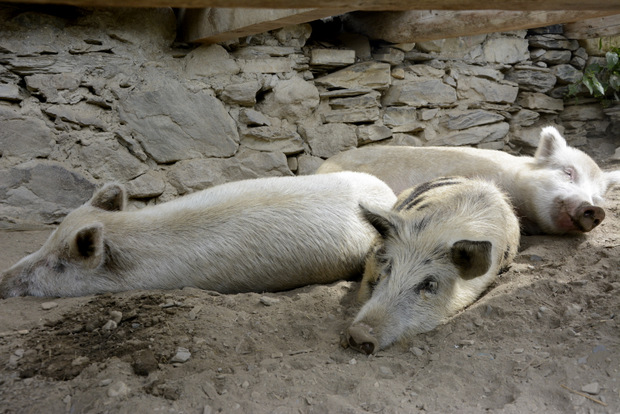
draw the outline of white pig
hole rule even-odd
[[[519,224],[511,205],[503,193],[491,182],[454,177],[446,177],[425,183],[404,192],[399,197],[393,209],[389,211],[367,207],[364,213],[368,221],[373,224],[380,234],[366,262],[366,267],[358,296],[359,301],[366,301],[347,331],[347,338],[351,347],[368,354],[377,352],[395,342],[431,330],[451,316],[476,300],[483,291],[492,283],[499,272],[510,264],[519,249]]]
[[[491,180],[509,195],[521,220],[522,230],[527,234],[558,234],[588,232],[601,223],[605,216],[605,211],[599,206],[603,201],[603,197],[609,188],[620,183],[620,171],[603,172],[591,158],[581,151],[568,146],[564,139],[554,127],[547,127],[542,130],[539,145],[534,157],[515,156],[499,151],[460,147],[400,147],[378,146],[365,147],[340,153],[324,162],[317,172],[324,173],[347,170],[371,173],[384,181],[398,194],[407,188],[438,177],[452,175]]]
[[[388,186],[373,176],[361,173],[344,172],[317,176],[264,178],[229,183],[191,194],[169,202],[133,211],[125,210],[125,191],[119,184],[108,185],[96,192],[90,201],[70,213],[38,251],[24,258],[2,274],[0,281],[0,297],[27,295],[44,296],[75,296],[138,289],[171,289],[189,286],[227,293],[253,291],[273,291],[289,289],[309,284],[330,282],[361,273],[364,260],[377,233],[362,217],[359,204],[389,209],[397,198]]]

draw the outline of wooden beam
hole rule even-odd
[[[390,10],[510,10],[516,11],[551,10],[620,10],[619,0],[598,0],[594,1],[580,0],[437,0],[298,0],[293,2],[289,0],[7,0],[16,3],[43,4],[62,4],[83,7],[165,7],[188,8],[255,8],[278,9],[305,8],[389,11]]]
[[[241,8],[233,9],[229,8],[223,9],[206,8],[208,9],[184,9],[179,17],[180,37],[182,41],[190,42],[216,43],[277,29],[285,26],[299,24],[338,14],[344,13],[348,10],[332,9],[249,9]]]
[[[361,33],[371,38],[380,39],[395,43],[405,43],[497,32],[543,27],[548,25],[572,22],[618,13],[618,11],[506,11],[500,10],[466,11],[428,10],[424,11],[378,12],[362,12],[352,13],[345,21],[348,30]]]
[[[615,15],[579,21],[565,25],[564,30],[567,37],[574,39],[586,39],[602,37],[613,36],[620,34],[620,14],[615,14]]]

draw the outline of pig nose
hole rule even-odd
[[[588,205],[584,205],[578,209],[576,214],[576,218],[581,228],[585,232],[590,231],[597,226],[604,220],[605,216],[605,212],[602,208],[594,206]]]
[[[354,325],[347,329],[347,337],[349,345],[353,348],[368,355],[373,353],[378,350],[379,345],[377,339],[371,334],[372,330],[369,326],[362,324]]]

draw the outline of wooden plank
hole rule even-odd
[[[620,14],[615,14],[615,15],[585,20],[565,25],[564,30],[567,37],[575,39],[588,39],[602,37],[614,36],[620,34]]]
[[[543,27],[548,25],[578,21],[617,13],[617,11],[505,11],[498,10],[469,11],[429,10],[425,11],[377,12],[361,12],[353,13],[346,21],[349,30],[364,34],[371,38],[380,39],[395,43],[405,43],[497,32]]]
[[[61,4],[85,7],[166,7],[189,8],[256,8],[279,9],[304,8],[362,10],[508,10],[521,11],[548,10],[620,10],[620,4],[618,0],[598,0],[594,1],[580,0],[438,0],[298,0],[293,2],[289,0],[7,0],[16,3],[45,4]]]
[[[299,24],[346,12],[348,10],[330,9],[251,9],[241,8],[233,9],[229,8],[221,9],[209,8],[205,9],[184,9],[179,17],[180,37],[183,41],[190,42],[216,43],[277,29],[289,25]]]

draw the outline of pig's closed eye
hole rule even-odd
[[[436,294],[438,289],[438,281],[434,276],[430,276],[425,279],[417,285],[415,286],[414,290],[418,295],[422,292],[432,294]]]
[[[576,172],[574,168],[570,167],[566,167],[565,169],[564,167],[564,172],[567,176],[571,182],[575,181],[576,177]]]

